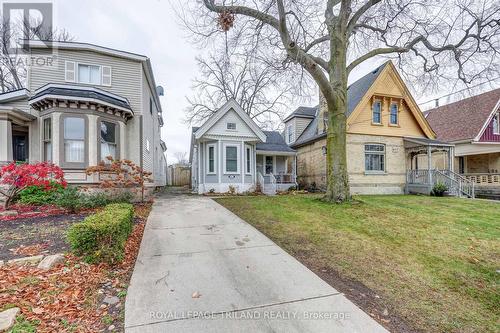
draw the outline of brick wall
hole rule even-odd
[[[398,137],[391,137],[353,134],[348,134],[347,139],[347,150],[349,178],[352,194],[378,194],[403,193],[406,178],[406,157],[402,138]],[[326,189],[326,159],[322,151],[322,147],[326,145],[326,139],[323,139],[306,146],[298,148],[297,160],[298,182],[303,186],[311,185],[314,181],[318,189]],[[364,146],[367,143],[380,143],[386,145],[386,173],[378,175],[366,174],[365,169]]]

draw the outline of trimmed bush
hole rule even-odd
[[[29,186],[19,192],[19,197],[18,202],[25,204],[36,205],[53,204],[55,201],[58,193],[64,190],[63,186],[56,183],[52,183],[49,187],[39,186],[37,185]]]
[[[442,197],[447,190],[448,190],[447,186],[443,183],[441,182],[437,182],[433,187],[432,191],[432,195],[439,197]]]
[[[130,204],[123,203],[107,205],[101,212],[88,216],[84,221],[72,225],[68,232],[67,236],[72,250],[77,255],[84,256],[84,260],[90,263],[97,262],[105,262],[113,264],[122,260],[124,256],[124,251],[125,243],[132,229],[133,213],[133,206]]]

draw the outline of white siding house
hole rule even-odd
[[[52,58],[51,65],[33,65],[28,67],[26,89],[0,95],[0,162],[16,161],[49,161],[59,165],[64,169],[66,178],[70,183],[85,184],[100,182],[95,177],[86,175],[85,170],[88,166],[96,165],[109,155],[117,159],[128,159],[153,174],[153,182],[148,186],[162,186],[166,184],[166,163],[164,154],[166,147],[160,136],[160,130],[163,125],[162,112],[150,60],[145,56],[85,43],[53,42],[27,41],[32,58]]]
[[[255,190],[259,184],[262,191],[273,194],[278,190],[286,190],[291,186],[295,186],[295,151],[287,146],[283,138],[279,133],[271,131],[262,131],[234,100],[230,100],[200,127],[193,128],[190,159],[192,170],[192,186],[194,191],[200,194],[210,192],[222,193],[233,190],[238,193]]]

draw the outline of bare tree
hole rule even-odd
[[[350,199],[346,153],[347,85],[349,75],[359,64],[378,56],[394,56],[406,75],[419,76],[422,88],[455,77],[465,84],[481,79],[498,76],[499,66],[500,4],[494,0],[475,1],[471,0],[442,1],[402,0],[268,0],[238,1],[200,0],[197,18],[190,29],[206,40],[218,38],[216,29],[227,34],[233,27],[244,26],[246,29],[236,29],[237,38],[244,47],[246,40],[254,40],[258,35],[259,47],[269,58],[280,59],[284,63],[293,63],[306,71],[318,86],[326,101],[328,112],[327,145],[327,174],[328,182],[325,200],[332,202],[343,202]],[[238,47],[239,43],[233,43],[233,47]],[[199,13],[204,9],[209,11]]]
[[[8,22],[0,21],[0,45],[1,49],[0,64],[0,89],[2,93],[14,90],[22,89],[25,85],[27,69],[27,64],[25,56],[20,48],[12,48],[11,45],[19,42],[20,36],[28,36],[28,39],[34,39],[36,35],[39,39],[47,41],[70,41],[74,39],[65,29],[54,29],[50,31],[41,30],[41,26],[38,21],[31,20],[29,23],[25,22]]]
[[[179,151],[174,153],[174,156],[177,160],[178,164],[185,165],[189,163],[189,162],[187,158],[187,152],[181,152]]]
[[[253,53],[240,54],[221,52],[209,54],[206,58],[201,57],[197,58],[200,76],[193,81],[193,96],[187,98],[190,105],[186,110],[187,122],[192,123],[200,123],[204,121],[216,112],[218,108],[230,99],[236,100],[243,109],[251,118],[262,126],[267,127],[272,126],[272,120],[282,120],[288,109],[287,107],[294,98],[291,87],[288,83],[284,71],[274,68],[270,65],[258,60]]]

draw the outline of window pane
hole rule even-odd
[[[209,172],[214,172],[215,170],[214,151],[214,147],[210,147],[208,148],[209,150]]]
[[[50,142],[44,142],[44,160],[48,162],[52,162],[52,143]]]
[[[374,123],[380,123],[381,121],[381,102],[378,101],[373,104],[373,119],[372,119]]]
[[[227,123],[227,129],[234,130],[236,129],[236,123]]]
[[[66,162],[77,163],[83,163],[84,161],[84,141],[82,140],[66,140],[64,144],[65,160]]]
[[[103,161],[107,161],[107,157],[110,156],[114,159],[116,159],[116,145],[103,142],[101,144],[101,160]]]
[[[250,171],[251,169],[251,159],[250,150],[248,147],[246,150],[246,172],[248,173],[252,172]]]
[[[101,78],[100,67],[98,66],[90,66],[90,76],[89,83],[96,84],[100,84],[101,82]]]
[[[265,161],[265,173],[268,174],[272,173],[273,171],[273,157],[271,156],[266,156]]]
[[[89,83],[90,81],[90,75],[89,66],[87,65],[83,65],[79,64],[78,67],[78,78],[79,82],[85,83]]]
[[[237,172],[237,161],[235,160],[227,160],[226,163],[226,171],[229,172]]]
[[[116,124],[104,121],[101,121],[101,142],[116,143]]]
[[[51,140],[51,118],[45,118],[43,124],[43,140]]]
[[[69,118],[64,118],[64,139],[77,140],[83,140],[84,138],[85,126],[85,122],[83,118],[75,118],[67,117]]]
[[[237,148],[235,147],[226,147],[226,159],[237,159]]]
[[[397,124],[398,122],[398,105],[396,104],[392,104],[391,107],[391,120],[390,118],[391,124]]]

